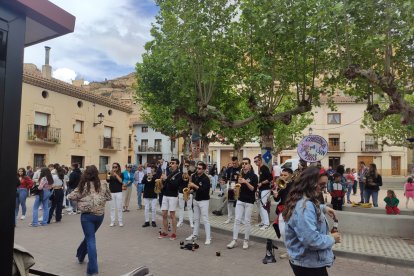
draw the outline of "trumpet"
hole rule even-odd
[[[156,179],[155,182],[155,186],[154,191],[156,194],[160,194],[163,188],[163,186],[162,179]]]
[[[285,189],[287,187],[288,183],[290,183],[292,179],[292,177],[291,177],[287,179],[286,180],[279,177],[276,181],[275,183],[276,185],[276,191],[279,192],[281,190]]]
[[[147,176],[147,181],[150,182],[152,181],[153,175],[152,173],[148,173]]]
[[[189,176],[190,177],[188,173],[186,172],[185,171],[182,175],[182,179],[186,182],[190,181],[189,180]]]

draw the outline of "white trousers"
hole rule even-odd
[[[117,209],[117,214],[119,224],[120,223],[122,223],[123,214],[122,211],[122,203],[123,205],[122,196],[122,192],[118,192],[120,193],[111,193],[112,198],[111,203],[111,223],[114,223],[115,221],[115,209]]]
[[[210,240],[211,238],[211,230],[208,216],[209,206],[209,200],[204,200],[202,201],[194,201],[194,224],[193,235],[198,236],[200,223],[201,219],[202,219],[204,224],[206,236],[206,240]]]
[[[281,236],[281,240],[285,241],[285,231],[286,225],[282,215],[281,213],[279,216],[278,223],[279,221],[279,228]]]
[[[262,206],[266,206],[271,190],[265,190],[260,192],[261,203],[260,206],[260,212],[261,222],[265,225],[269,226],[269,216],[267,210]]]
[[[157,199],[155,198],[144,198],[144,202],[145,208],[144,212],[145,218],[145,222],[149,222],[149,211],[151,208],[151,221],[154,222],[155,222],[156,211],[156,207]]]
[[[183,194],[181,193],[179,193],[179,198],[178,196],[179,204],[179,218],[178,223],[182,223],[184,218],[184,210],[185,202],[183,198]],[[193,195],[191,194],[189,195],[189,199],[187,202],[188,213],[190,225],[193,225],[194,218],[193,217],[193,211],[192,207],[193,201]]]
[[[234,218],[235,209],[234,205],[234,201],[227,201],[228,218],[230,220]]]
[[[253,208],[254,204],[237,201],[235,211],[235,219],[233,231],[233,239],[236,240],[238,239],[238,235],[240,228],[240,224],[242,220],[244,214],[245,237],[244,239],[249,241],[249,237],[251,228],[251,215]]]

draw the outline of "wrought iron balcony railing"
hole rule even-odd
[[[329,143],[328,147],[328,151],[331,152],[345,152],[346,150],[346,146],[345,148],[346,142],[338,142],[336,143]]]
[[[120,138],[113,137],[107,138],[109,137],[102,137],[101,135],[100,140],[100,149],[103,150],[117,150],[117,151],[121,150],[121,145]]]
[[[161,145],[158,145],[154,147],[149,147],[145,145],[139,145],[138,148],[138,152],[162,152],[162,148]]]
[[[378,142],[374,142],[370,141],[370,142],[365,141],[361,141],[361,152],[381,152],[382,150]]]
[[[43,126],[32,124],[28,124],[27,131],[27,141],[32,142],[40,143],[53,144],[59,144],[61,141],[61,129],[48,126]]]

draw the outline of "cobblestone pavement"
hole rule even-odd
[[[186,224],[178,230],[178,240],[157,239],[159,229],[150,227],[145,229],[141,227],[144,220],[143,210],[136,210],[136,202],[131,211],[124,214],[125,227],[109,227],[109,203],[107,207],[106,216],[102,225],[97,234],[98,261],[100,271],[99,275],[121,275],[142,265],[148,266],[153,274],[158,276],[169,275],[235,275],[239,276],[261,274],[293,275],[287,260],[280,260],[275,264],[263,265],[261,261],[265,253],[265,248],[263,242],[251,241],[249,250],[243,250],[240,246],[232,250],[226,249],[226,245],[231,239],[230,233],[222,231],[212,231],[213,243],[205,247],[203,225],[200,234],[200,248],[194,252],[179,250],[179,242],[191,234],[191,228]],[[77,264],[75,256],[77,247],[83,237],[78,215],[65,215],[60,223],[53,223],[47,226],[34,228],[28,226],[32,215],[33,197],[27,201],[28,209],[26,221],[18,220],[15,235],[15,242],[27,248],[34,255],[36,262],[35,268],[60,275],[76,276],[86,274],[86,264]],[[373,275],[414,275],[414,269],[360,260],[338,257],[333,267],[329,269],[329,275],[342,276],[351,274],[368,276]],[[211,217],[212,223],[223,218]],[[221,251],[221,257],[216,257],[216,251]],[[161,219],[157,216],[157,224],[161,225]],[[254,227],[254,233],[259,230]],[[285,250],[280,249],[277,254]]]

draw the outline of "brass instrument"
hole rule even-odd
[[[188,201],[190,193],[190,188],[187,187],[183,189],[183,199],[184,201]]]
[[[157,194],[161,193],[161,192],[163,188],[163,184],[162,179],[156,179],[155,181],[155,185],[154,192]]]
[[[238,200],[240,194],[241,184],[237,183],[236,185],[235,183],[234,196],[235,200]]]
[[[152,173],[148,173],[147,176],[147,181],[150,182],[152,181],[153,175]]]
[[[183,169],[182,177],[183,181],[188,182],[190,177],[189,173],[188,175],[188,170],[185,166]]]
[[[288,183],[290,183],[292,181],[292,177],[290,177],[287,179],[286,180],[279,177],[276,181],[275,183],[276,185],[276,191],[279,192],[281,190],[285,189],[287,187]]]

